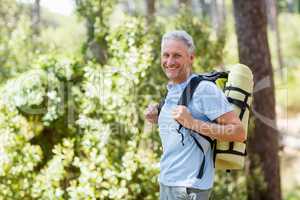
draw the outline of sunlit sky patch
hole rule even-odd
[[[40,2],[41,6],[46,8],[53,12],[55,12],[64,15],[71,15],[74,10],[74,1],[72,0],[40,0]],[[20,2],[28,3],[32,3],[35,1],[33,0],[17,0]]]

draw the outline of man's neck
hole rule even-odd
[[[192,74],[192,72],[189,72],[187,75],[180,80],[176,81],[170,80],[169,83],[172,84],[180,84],[188,80],[188,79]]]

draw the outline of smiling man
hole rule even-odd
[[[169,80],[167,87],[168,92],[163,106],[158,117],[158,107],[152,105],[147,108],[145,115],[145,119],[151,123],[158,123],[163,152],[160,162],[160,174],[159,178],[160,186],[160,200],[192,199],[197,200],[208,200],[213,186],[214,174],[213,151],[209,142],[203,136],[226,141],[237,141],[241,142],[245,140],[245,133],[240,120],[233,111],[233,110],[222,91],[217,88],[215,84],[207,81],[201,81],[195,91],[192,99],[188,106],[179,106],[178,101],[184,89],[192,78],[198,75],[192,73],[192,65],[195,57],[194,50],[195,49],[192,37],[184,31],[173,31],[165,34],[162,39],[161,46],[161,62],[162,68]],[[203,175],[199,176],[201,162],[204,162]],[[184,127],[180,135],[177,130],[180,124]],[[202,151],[191,136],[195,137],[202,148]]]

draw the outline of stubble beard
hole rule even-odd
[[[168,78],[172,83],[185,81],[190,75],[191,73],[191,66],[190,66],[187,64],[178,68],[181,68],[177,71],[176,71],[175,75],[172,75],[172,73],[168,73],[167,70],[166,68],[165,71],[165,72]]]

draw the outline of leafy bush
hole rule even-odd
[[[145,106],[152,102],[157,102],[161,97],[161,93],[164,89],[165,79],[159,65],[160,45],[160,39],[163,31],[159,22],[150,27],[145,26],[144,18],[126,17],[120,26],[109,28],[105,40],[107,44],[108,58],[106,63],[101,65],[72,58],[67,58],[52,54],[41,56],[31,65],[33,69],[7,82],[1,89],[0,108],[0,133],[2,139],[0,145],[0,197],[4,199],[124,199],[132,200],[137,199],[158,199],[158,189],[157,176],[159,172],[158,162],[161,151],[157,130],[147,130],[143,117]],[[218,56],[214,57],[215,52],[208,50],[209,66],[219,62]],[[197,36],[198,31],[192,36],[206,40],[210,32],[205,31]],[[210,46],[211,42],[207,41],[201,44]]]

